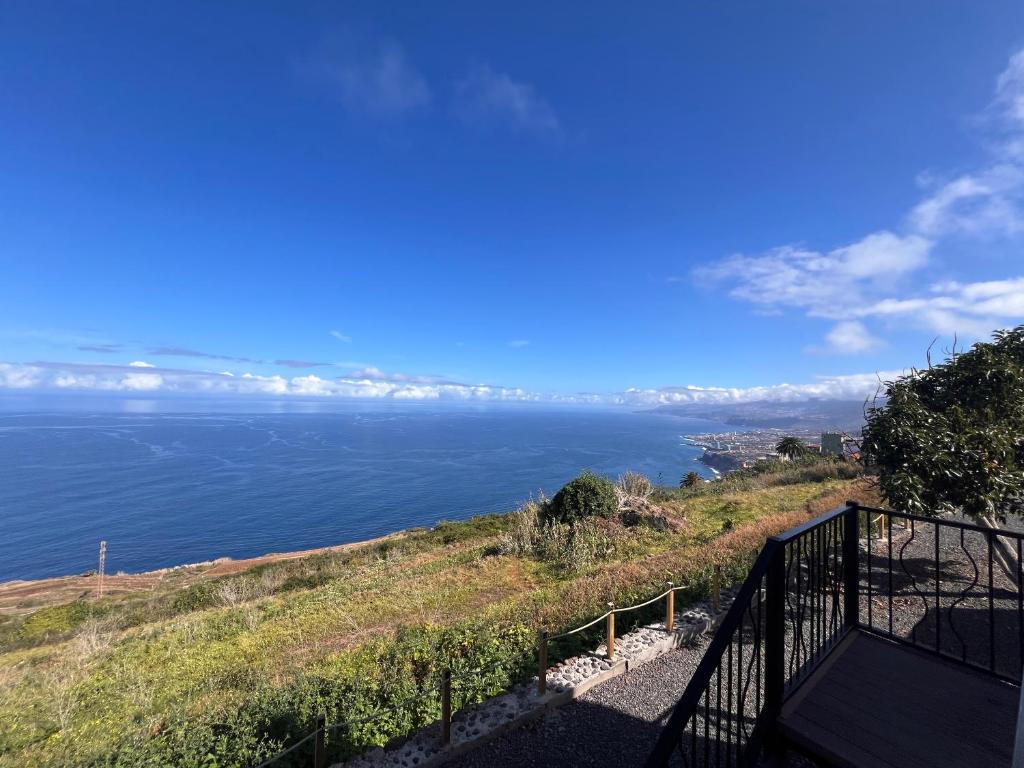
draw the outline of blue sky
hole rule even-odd
[[[0,15],[0,390],[472,399],[548,399],[638,402],[861,394],[882,373],[921,363],[931,339],[971,341],[1024,318],[1024,3],[913,2],[643,3],[443,3],[6,3]]]

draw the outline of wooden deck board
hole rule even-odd
[[[1019,689],[988,676],[934,656],[857,631],[832,653],[829,663],[818,669],[783,709],[780,725],[782,732],[796,744],[838,765],[853,768],[871,767],[928,768],[938,766],[970,768],[1007,767],[1011,765]]]

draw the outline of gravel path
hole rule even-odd
[[[560,708],[552,710],[534,723],[504,735],[449,763],[452,768],[501,768],[505,766],[599,766],[614,765],[618,768],[642,765],[652,749],[664,719],[680,697],[702,656],[707,641],[703,639],[693,646],[671,652],[592,689],[580,698]]]

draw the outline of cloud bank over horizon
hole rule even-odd
[[[0,362],[0,391],[49,393],[64,392],[179,395],[188,396],[292,398],[500,403],[514,402],[604,406],[640,406],[743,403],[759,401],[800,402],[817,399],[838,400],[862,400],[877,393],[881,383],[903,374],[895,371],[815,377],[814,381],[796,384],[780,383],[749,387],[734,387],[689,385],[654,388],[629,388],[620,392],[567,394],[534,392],[520,388],[488,384],[469,384],[435,377],[388,373],[370,367],[337,377],[268,375],[160,367],[139,359],[126,365],[48,362],[16,363]]]

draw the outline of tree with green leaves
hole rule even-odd
[[[912,372],[884,384],[884,401],[867,409],[862,448],[865,458],[877,468],[881,490],[892,507],[929,517],[950,511],[972,516],[980,525],[995,528],[1011,514],[1024,514],[1024,325],[1010,330],[996,331],[991,342],[978,343],[966,352],[953,351],[945,362]],[[996,557],[1002,567],[1016,569],[1016,553],[996,535]]]
[[[808,449],[806,445],[798,438],[793,436],[784,436],[776,445],[776,452],[781,456],[791,459],[799,458],[807,453]]]
[[[703,481],[701,477],[696,471],[690,471],[680,480],[680,488],[691,488],[695,487]]]

